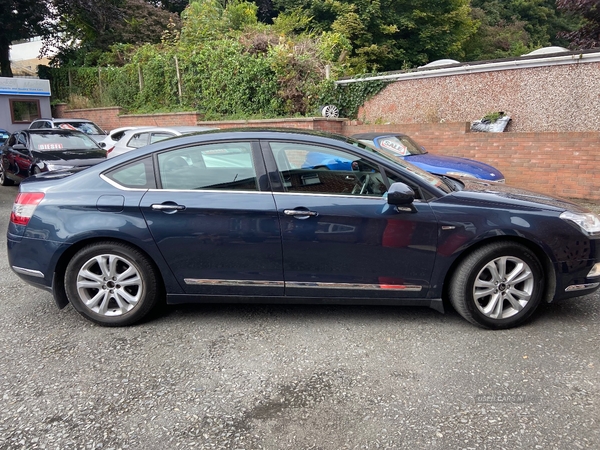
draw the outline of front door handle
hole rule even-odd
[[[168,212],[174,212],[180,210],[184,210],[185,206],[184,205],[172,204],[152,204],[151,207],[154,210]]]
[[[291,210],[287,209],[283,211],[285,215],[292,216],[316,216],[319,214],[318,213],[314,211],[304,210]]]

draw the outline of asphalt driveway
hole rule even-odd
[[[444,315],[425,308],[316,306],[212,305],[172,307],[139,326],[116,329],[101,328],[83,319],[70,307],[60,311],[54,305],[50,294],[25,285],[10,271],[5,256],[0,259],[0,449],[295,449],[504,448],[551,449],[600,448],[600,295],[596,294],[557,305],[544,306],[528,325],[508,331],[487,331],[476,328],[451,311]],[[0,229],[5,230],[16,187],[0,187]],[[5,255],[5,240],[1,242],[0,254]]]

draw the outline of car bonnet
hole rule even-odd
[[[405,159],[415,165],[429,172],[443,175],[452,172],[463,172],[474,176],[481,179],[493,181],[504,179],[503,174],[495,168],[487,164],[478,161],[457,157],[428,154],[406,156]]]
[[[580,213],[589,212],[589,210],[581,206],[566,199],[555,197],[500,183],[489,183],[484,181],[470,180],[463,180],[465,188],[452,194],[456,198],[472,202],[485,203],[487,206],[492,205],[500,207],[509,208],[519,206],[523,208],[534,210],[545,210],[561,212],[567,210]]]

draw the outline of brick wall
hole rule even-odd
[[[319,117],[264,120],[209,121],[203,121],[202,113],[190,112],[155,114],[140,114],[134,115],[122,114],[122,109],[118,107],[70,110],[66,110],[66,104],[54,105],[53,117],[60,118],[85,118],[93,121],[105,130],[109,130],[125,126],[193,126],[197,125],[210,127],[227,128],[262,127],[275,128],[279,127],[326,131],[337,133],[342,133],[346,119],[330,119]]]
[[[55,110],[55,117],[82,117],[91,119],[107,130],[128,125],[157,125],[161,126],[198,125],[222,128],[243,127],[280,127],[326,131],[350,135],[356,133],[372,131],[399,131],[408,134],[433,153],[471,158],[488,163],[502,171],[509,184],[548,194],[577,199],[582,199],[600,202],[600,132],[534,132],[474,133],[469,131],[469,122],[423,123],[413,123],[397,125],[361,125],[356,122],[342,119],[304,118],[269,120],[202,122],[199,113],[183,113],[140,115],[119,115],[120,108],[102,108],[92,110]]]
[[[600,132],[483,133],[469,132],[469,123],[446,123],[442,124],[421,124],[362,126],[344,126],[344,134],[349,135],[356,133],[371,131],[401,131],[407,133],[432,153],[470,158],[490,164],[503,172],[509,184],[544,193],[568,198],[600,201]]]
[[[118,107],[99,108],[89,109],[67,110],[65,105],[55,105],[53,113],[53,117],[60,118],[83,118],[91,120],[107,131],[124,126],[194,126],[203,118],[201,114],[194,112],[154,114],[122,115],[122,109]]]
[[[410,123],[469,122],[480,119],[488,113],[502,111],[512,118],[507,131],[521,132],[590,131],[600,131],[600,101],[600,63],[594,62],[496,71],[404,80],[391,83],[377,95],[367,101],[359,110],[358,118],[365,122],[406,124]]]

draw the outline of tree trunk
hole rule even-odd
[[[5,77],[13,77],[10,61],[9,53],[10,47],[10,41],[0,37],[0,76]]]

